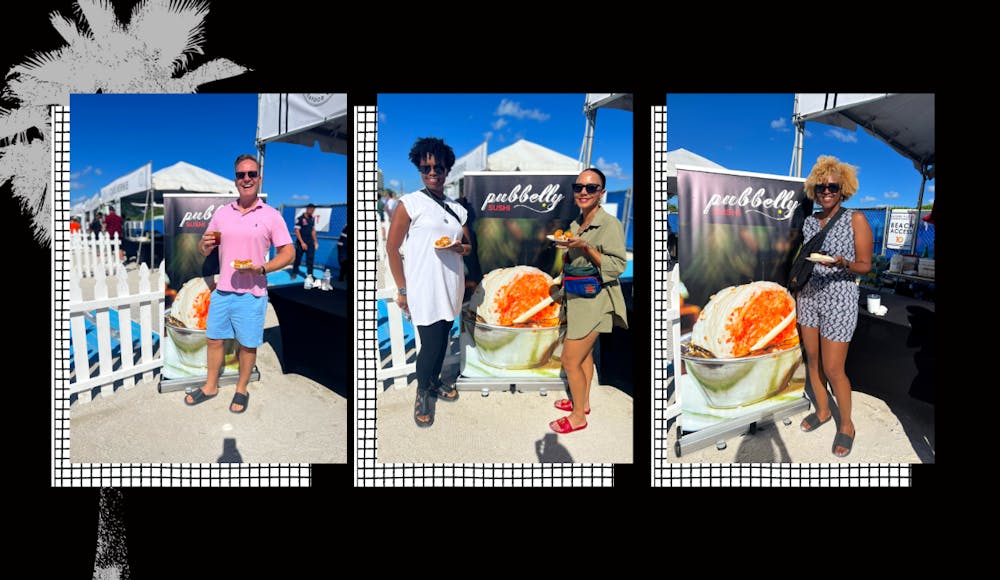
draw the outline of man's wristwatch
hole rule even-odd
[[[406,288],[405,287],[401,287],[397,289],[398,294],[402,296],[406,296],[407,294]]]
[[[266,275],[266,267],[265,265],[261,265],[261,275]]]

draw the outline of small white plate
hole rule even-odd
[[[824,256],[821,258],[815,258],[810,256],[805,259],[814,263],[827,264],[831,264],[835,262],[836,258],[829,256]]]
[[[243,271],[250,270],[254,268],[253,264],[250,265],[252,266],[242,268],[238,268],[235,261],[231,261],[230,266],[234,269],[238,271]]]
[[[457,244],[458,246],[460,242],[456,240],[454,240],[451,244],[446,246],[440,247],[435,244],[434,248],[439,250],[443,250],[455,247]]]
[[[547,239],[555,243],[560,244],[564,244],[568,242],[570,240],[561,240],[556,238],[552,235],[551,234],[546,236]]]

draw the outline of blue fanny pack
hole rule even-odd
[[[565,266],[563,273],[563,286],[566,292],[581,296],[590,298],[596,296],[600,292],[602,285],[599,270],[592,265],[584,267]]]

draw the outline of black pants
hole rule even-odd
[[[441,385],[440,376],[447,347],[450,331],[453,325],[453,321],[438,321],[429,325],[417,327],[421,342],[420,350],[417,355],[416,368],[418,383],[418,389],[425,390],[432,390]]]
[[[301,262],[301,258],[304,252],[306,256],[306,275],[309,275],[313,273],[315,247],[312,242],[307,242],[308,249],[303,250],[300,242],[296,241],[294,243],[296,252],[293,264],[293,270],[297,272]]]

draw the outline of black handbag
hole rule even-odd
[[[820,250],[828,232],[845,211],[842,206],[835,215],[831,217],[825,226],[807,242],[801,246],[798,254],[791,267],[788,280],[787,289],[794,293],[802,289],[806,284],[811,276],[815,263],[806,259],[810,255]]]

